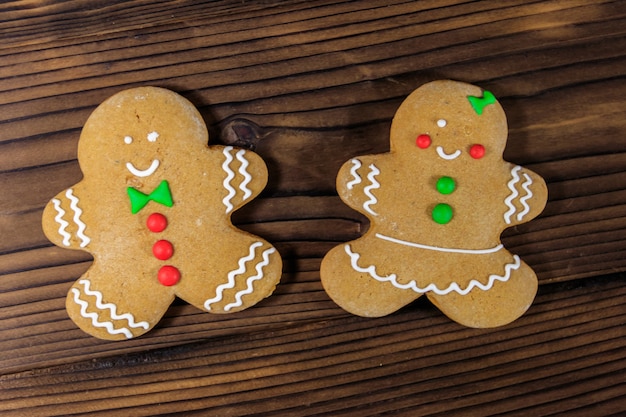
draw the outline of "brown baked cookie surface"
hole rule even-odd
[[[267,183],[267,169],[260,157],[252,152],[227,146],[208,146],[208,132],[201,116],[193,105],[181,96],[168,90],[154,87],[141,87],[122,91],[103,102],[91,115],[83,128],[78,145],[78,160],[85,179],[55,196],[45,207],[42,223],[45,234],[57,246],[89,252],[94,258],[93,266],[69,289],[66,305],[70,318],[84,331],[98,338],[115,340],[131,338],[144,334],[156,325],[176,296],[200,309],[214,313],[231,313],[250,307],[271,294],[281,278],[282,262],[277,250],[265,240],[234,227],[230,219],[231,213],[258,195]]]
[[[516,255],[510,253],[501,245],[500,234],[507,228],[529,221],[541,213],[547,201],[547,186],[537,173],[501,159],[507,139],[507,125],[504,111],[491,92],[457,81],[442,80],[426,84],[416,90],[402,103],[393,120],[390,135],[390,153],[355,157],[343,165],[337,176],[337,190],[343,202],[370,218],[370,228],[361,238],[333,248],[323,259],[320,272],[323,285],[330,297],[344,309],[356,315],[374,317],[390,314],[425,294],[446,315],[461,324],[472,327],[494,327],[509,323],[524,313],[533,302],[538,283],[534,271]]]

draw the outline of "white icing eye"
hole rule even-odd
[[[124,139],[124,143],[127,144],[131,144],[133,142],[133,138],[130,136],[125,136]]]
[[[447,121],[444,119],[439,119],[437,122],[438,127],[442,128],[446,126],[447,125]]]
[[[160,135],[156,132],[152,132],[148,134],[147,139],[150,142],[155,142],[159,136]]]

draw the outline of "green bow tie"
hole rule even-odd
[[[131,204],[131,211],[134,215],[147,205],[150,200],[168,207],[172,207],[173,201],[167,180],[163,180],[149,195],[143,193],[132,187],[128,187],[127,190]]]

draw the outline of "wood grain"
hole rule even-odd
[[[0,3],[0,353],[1,415],[155,415],[186,411],[188,415],[490,415],[526,415],[611,416],[626,412],[625,362],[626,342],[626,169],[626,2],[601,0],[523,1],[400,0],[248,2],[134,1],[19,1]],[[53,247],[44,237],[39,224],[43,207],[53,195],[81,179],[75,150],[81,128],[92,109],[115,92],[140,84],[168,87],[192,100],[210,127],[212,142],[251,147],[267,161],[271,180],[261,197],[235,214],[234,223],[273,242],[285,259],[285,274],[275,294],[254,308],[235,315],[215,317],[177,300],[156,330],[139,339],[115,343],[99,341],[83,334],[68,318],[63,305],[68,287],[91,265],[89,255]],[[443,78],[459,79],[492,90],[506,110],[510,130],[505,159],[530,167],[546,179],[551,199],[540,218],[505,232],[502,241],[536,270],[541,284],[540,295],[525,317],[502,329],[483,331],[460,328],[423,300],[384,319],[366,320],[350,316],[328,299],[319,282],[319,262],[331,247],[359,236],[369,227],[365,218],[342,204],[334,189],[335,174],[343,162],[356,155],[387,151],[389,123],[401,101],[423,82]]]
[[[352,317],[317,321],[249,335],[216,338],[172,349],[148,352],[11,375],[0,379],[3,415],[64,415],[89,410],[97,415],[144,416],[187,410],[189,415],[245,415],[253,412],[268,415],[375,415],[391,412],[395,415],[480,415],[510,412],[514,415],[547,415],[555,411],[574,416],[606,415],[623,409],[626,356],[623,328],[626,312],[620,304],[626,293],[626,285],[602,280],[575,286],[554,286],[541,294],[530,312],[512,325],[500,330],[463,329],[421,304],[392,316],[375,320]]]

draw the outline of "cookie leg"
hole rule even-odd
[[[142,279],[129,279],[124,282],[118,279],[118,275],[108,274],[90,269],[79,279],[73,285],[68,292],[66,300],[66,306],[68,314],[75,324],[88,334],[101,339],[110,340],[122,340],[137,337],[149,331],[156,325],[168,308],[174,298],[173,294],[162,286],[155,284],[155,288],[143,288],[138,284]]]
[[[432,293],[428,293],[428,298],[447,316],[453,320],[465,326],[477,328],[488,328],[506,325],[521,316],[531,305],[537,292],[538,282],[534,271],[516,256],[513,261],[500,277],[506,277],[507,281],[493,280],[493,286],[486,290],[474,287],[468,294],[464,295],[454,292],[444,295],[439,295]],[[514,268],[517,264],[520,267]]]
[[[214,313],[229,313],[243,310],[257,303],[272,294],[281,277],[282,271],[282,261],[280,255],[272,245],[258,237],[241,233],[236,237],[230,236],[231,245],[223,245],[223,249],[220,253],[216,253],[214,258],[208,261],[212,265],[207,268],[206,276],[199,276],[187,281],[182,281],[177,291],[177,295],[187,302],[201,309]]]
[[[381,281],[386,275],[379,270],[373,265],[364,265],[360,258],[360,246],[356,241],[335,247],[323,258],[320,271],[321,279],[324,289],[333,301],[345,310],[356,315],[366,317],[381,317],[394,312],[418,298],[420,294],[410,290],[396,288],[388,282]]]

